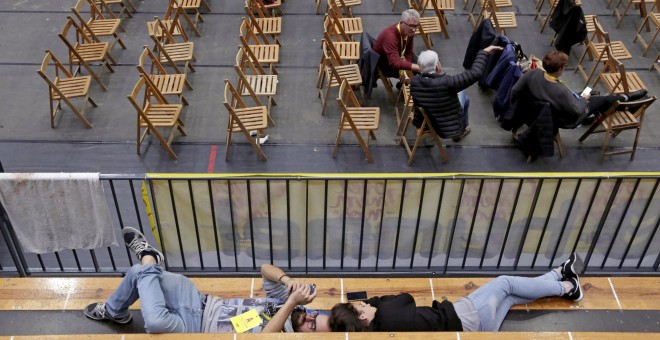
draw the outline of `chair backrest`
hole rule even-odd
[[[250,53],[246,53],[246,51],[242,46],[238,46],[238,50],[235,61],[236,61],[235,66],[238,66],[244,73],[248,68],[251,72],[251,74],[258,75],[266,75],[268,74],[259,62],[253,59],[250,55]],[[271,68],[271,72],[273,71]]]
[[[246,7],[248,7],[253,13],[256,12],[259,17],[263,18],[267,18],[271,17],[271,15],[267,9],[262,1],[250,0],[245,0]]]
[[[79,11],[82,5],[85,0],[79,0],[75,7],[72,7],[71,10],[76,17],[79,21],[79,30],[84,33],[89,35],[93,42],[99,42],[101,41],[95,34],[86,21],[82,16]],[[92,18],[94,17],[93,13],[94,11],[92,8]],[[92,3],[90,4],[95,7],[97,7]],[[102,15],[99,10],[99,14]]]
[[[224,102],[225,107],[229,110],[232,115],[234,114],[234,109],[239,108],[245,108],[247,107],[245,103],[242,99],[240,95],[228,79],[225,79]]]
[[[69,39],[70,30],[73,29],[75,34],[75,39],[76,43],[81,44],[87,44],[92,43],[99,42],[98,38],[94,36],[88,35],[84,32],[80,26],[70,17],[72,16],[67,16],[67,20],[60,34],[59,35],[67,45],[71,49],[75,49],[73,45]]]
[[[324,38],[322,42],[322,46],[324,50],[324,56],[331,58],[332,64],[338,66],[342,66],[343,64],[341,57],[329,35],[328,32],[324,32]]]
[[[177,43],[173,35],[175,28],[180,24],[178,21],[178,17],[176,13],[169,28],[169,29],[158,16],[154,16],[154,20],[156,21],[157,28],[161,29],[160,30],[161,34],[160,37],[157,33],[157,29],[155,28],[151,38],[156,41],[157,40],[161,45],[172,44]],[[183,29],[181,29],[183,41],[188,43],[188,39],[187,35],[183,34]]]
[[[244,71],[245,70],[242,66],[246,64],[250,64],[250,58],[245,55],[243,51],[242,47],[239,47],[236,58],[236,65],[233,66],[239,78],[237,86],[239,93],[242,93],[244,89],[247,89],[249,93],[258,107],[263,105],[258,97],[255,92],[247,78]],[[252,66],[253,73],[255,70],[253,66]]]
[[[57,92],[60,97],[64,97],[64,96],[49,75],[48,67],[52,64],[55,70],[53,79],[63,78],[69,78],[74,77],[49,49],[45,49],[46,54],[42,62],[41,67],[36,71],[48,84],[50,88]]]
[[[153,87],[153,83],[148,81],[146,76],[141,75],[138,81],[131,92],[127,97],[131,103],[138,112],[139,116],[143,119],[147,121],[149,120],[145,112],[147,108],[151,103],[151,99],[154,97],[159,104],[168,104],[167,100],[162,95],[154,85]],[[141,100],[142,105],[139,104],[141,103],[137,100],[141,92],[144,96],[142,102]]]
[[[349,6],[346,5],[344,0],[328,0],[328,6],[332,6],[330,5],[337,7],[338,10],[344,9],[348,17],[354,17],[351,10]]]
[[[245,37],[248,43],[252,42],[258,45],[265,44],[267,45],[272,43],[263,32],[258,24],[252,25],[247,21],[249,20],[243,17],[241,20],[241,23],[239,27],[239,32],[240,36]],[[277,43],[279,46],[279,40],[275,39],[274,43]]]
[[[627,79],[625,68],[622,62],[615,58],[609,45],[606,45],[604,49],[604,54],[607,58],[605,61],[604,65],[600,72],[601,73],[607,72],[612,73],[619,73],[619,77],[618,82],[612,85],[613,89],[618,87],[620,83],[624,93],[630,92],[629,85]]]
[[[138,61],[137,68],[140,72],[146,75],[149,74],[169,74],[165,68],[147,45],[143,45],[143,50],[139,57]],[[150,68],[148,72],[146,71],[145,64],[148,58],[150,62]]]
[[[350,85],[345,78],[341,83],[338,94],[337,100],[341,107],[344,114],[349,115],[347,108],[350,107],[361,107],[361,106],[355,94]]]
[[[602,26],[598,20],[596,16],[593,17],[595,31],[591,39],[592,43],[595,37],[598,41],[603,41],[608,44],[610,44],[610,40],[609,33],[605,31],[604,30]]]
[[[100,11],[104,11],[109,14],[110,17],[114,19],[119,19],[119,16],[127,9],[122,5],[122,9],[121,9],[119,14],[115,14],[114,12],[106,2],[105,0],[90,0],[90,2],[94,4],[98,7]]]
[[[350,37],[346,33],[341,23],[334,15],[329,13],[325,15],[324,24],[324,31],[329,33],[331,37],[336,38],[336,41],[351,41]]]

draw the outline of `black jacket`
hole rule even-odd
[[[482,76],[486,59],[488,54],[482,50],[477,55],[470,69],[458,75],[450,76],[444,73],[440,74],[419,74],[413,77],[410,90],[414,103],[417,107],[423,107],[429,116],[433,127],[440,138],[452,138],[461,134],[464,130],[466,126],[463,118],[463,112],[459,102],[457,93],[475,83]],[[423,120],[423,115],[417,109],[414,115],[413,124],[419,128]]]
[[[376,314],[371,322],[370,327],[370,331],[383,331],[404,332],[417,331],[421,332],[428,331],[463,331],[462,322],[456,313],[452,303],[445,300],[441,303],[437,301],[433,301],[432,307],[417,307],[414,299],[409,293],[400,293],[402,294],[370,298],[365,302],[377,308]]]
[[[360,41],[360,57],[358,63],[362,79],[362,84],[366,98],[371,98],[372,90],[377,86],[376,82],[378,79],[377,68],[380,55],[371,48],[375,40],[372,36],[365,32],[363,32]]]
[[[543,101],[533,99],[529,97],[524,97],[514,103],[513,120],[515,129],[519,128],[523,123],[529,127],[523,132],[518,135],[519,146],[523,151],[526,156],[539,157],[537,156],[549,157],[554,155],[554,137],[558,131],[558,127],[556,123],[550,103]]]
[[[571,46],[584,41],[588,34],[585,20],[584,13],[581,7],[576,5],[574,0],[560,0],[556,8],[551,17],[550,26],[557,33],[557,37],[554,45],[556,49],[570,55]]]

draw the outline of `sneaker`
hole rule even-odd
[[[466,136],[471,132],[471,128],[468,126],[467,126],[461,135],[457,136],[458,137],[454,137],[451,139],[455,142],[459,142]]]
[[[562,297],[576,301],[581,301],[584,297],[582,288],[578,277],[574,277],[576,278],[569,278],[561,281],[567,281],[572,283],[574,287],[572,290],[567,293],[565,293]]]
[[[252,130],[248,133],[250,133],[250,136],[255,137],[257,134],[257,130]]]
[[[147,241],[144,235],[138,230],[134,228],[130,227],[125,227],[122,231],[123,238],[127,246],[132,250],[140,261],[144,255],[149,255],[153,256],[156,260],[159,265],[164,261],[164,257],[162,253],[158,250],[150,246]]]
[[[635,101],[643,98],[647,95],[648,91],[645,89],[640,89],[642,90],[635,91],[627,94],[628,100],[626,101]]]
[[[269,138],[269,137],[267,134],[266,136],[259,138],[257,142],[260,146],[261,145],[267,142],[268,142]]]
[[[578,260],[577,253],[573,252],[570,256],[560,267],[561,267],[561,271],[562,279],[577,278],[578,276],[575,266],[575,265]]]
[[[105,304],[104,302],[100,302],[96,303],[92,303],[85,308],[83,312],[85,316],[93,320],[99,321],[103,321],[108,320],[118,324],[127,324],[132,321],[132,316],[130,312],[124,317],[120,318],[116,318],[111,316],[106,313]]]

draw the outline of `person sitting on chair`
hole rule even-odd
[[[443,73],[436,51],[426,50],[419,55],[418,62],[422,72],[414,76],[411,81],[410,90],[415,106],[424,108],[429,116],[433,128],[440,138],[452,138],[456,143],[470,133],[468,116],[469,100],[465,89],[479,80],[484,72],[488,53],[495,51],[501,51],[503,47],[495,46],[489,46],[478,53],[470,69],[460,74],[451,76]],[[424,120],[420,111],[416,109],[412,123],[419,128]]]
[[[399,23],[391,25],[381,32],[371,48],[380,55],[378,66],[382,73],[387,77],[401,79],[403,75],[403,70],[411,70],[414,72],[419,72],[420,68],[414,61],[413,44],[415,32],[419,26],[420,15],[415,9],[409,9],[402,12]],[[400,87],[399,83],[396,87]]]
[[[493,332],[498,331],[510,308],[517,304],[524,304],[543,297],[559,296],[579,302],[584,297],[575,265],[579,260],[575,252],[562,265],[541,276],[532,278],[513,276],[501,276],[485,284],[467,296],[452,303],[446,300],[439,302],[434,300],[432,306],[417,307],[413,297],[407,293],[372,298],[356,304],[348,303],[339,303],[332,308],[329,323],[333,331],[340,332],[363,331],[403,332],[418,331],[484,331]]]
[[[316,296],[316,287],[291,278],[279,268],[265,263],[261,268],[266,298],[238,298],[224,299],[200,293],[192,281],[185,276],[164,270],[160,265],[164,260],[163,254],[148,244],[144,235],[136,229],[127,226],[122,232],[124,240],[140,261],[129,269],[118,287],[105,302],[92,303],[84,309],[84,316],[99,321],[109,321],[119,324],[127,324],[133,319],[128,308],[139,299],[147,333],[193,333],[238,332],[231,319],[235,317],[249,312],[255,314],[256,323],[246,322],[247,328],[240,331],[256,332],[329,331],[327,320],[328,316],[309,311],[302,306],[313,301]],[[313,315],[314,323],[309,322]],[[320,321],[317,327],[316,318]]]
[[[544,56],[542,62],[543,69],[533,69],[523,75],[513,87],[511,100],[513,108],[523,98],[546,102],[550,104],[557,128],[572,129],[580,125],[584,119],[596,112],[603,113],[613,105],[617,100],[621,102],[637,100],[642,98],[647,94],[647,90],[642,90],[620,95],[606,95],[600,96],[589,93],[578,94],[572,91],[559,77],[563,74],[569,58],[563,51],[551,51]]]

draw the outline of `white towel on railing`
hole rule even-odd
[[[101,182],[98,173],[0,173],[0,199],[7,213],[24,252],[41,254],[69,249],[90,249],[112,245],[116,246],[117,242]]]

